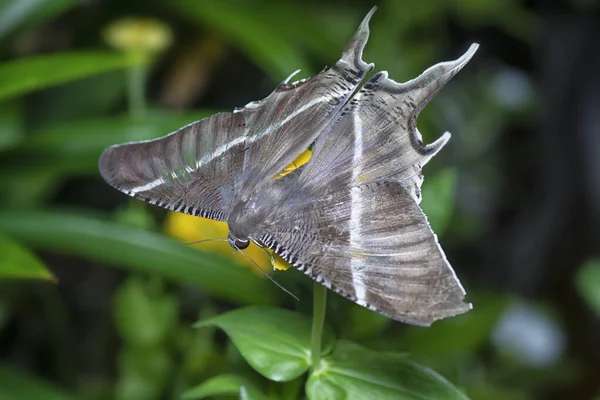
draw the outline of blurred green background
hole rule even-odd
[[[178,217],[130,199],[109,187],[98,176],[97,161],[102,149],[112,144],[159,137],[200,118],[263,98],[291,72],[301,67],[304,78],[334,63],[363,16],[378,4],[364,58],[399,82],[408,80],[436,62],[457,58],[475,41],[482,45],[474,59],[421,114],[418,125],[428,143],[449,129],[453,139],[424,171],[423,206],[474,306],[474,311],[424,329],[395,323],[331,295],[327,323],[340,335],[376,349],[410,352],[413,358],[435,369],[475,399],[600,399],[600,117],[599,3],[592,0],[552,1],[458,0],[316,1],[0,0],[0,399],[176,399],[184,390],[222,371],[251,372],[221,332],[191,328],[192,322],[244,304],[276,304],[310,313],[310,281],[294,271],[277,271],[274,278],[303,299],[298,303],[232,256],[230,249],[184,246],[175,239],[191,241],[209,234],[200,219]]]

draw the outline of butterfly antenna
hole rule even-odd
[[[252,259],[241,250],[237,249],[243,256],[251,262],[272,282],[277,286],[296,300],[299,301],[299,298],[276,281],[267,273]]]
[[[218,241],[225,241],[228,239],[218,238],[211,238],[209,239],[205,239],[192,242],[186,243],[183,244],[188,245],[192,245],[201,243],[205,242]]]

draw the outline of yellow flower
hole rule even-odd
[[[135,53],[143,55],[148,55],[160,52],[166,49],[172,43],[172,33],[169,27],[159,20],[144,18],[125,18],[113,22],[104,29],[103,34],[105,41],[111,46],[126,53]]]
[[[184,242],[194,242],[207,239],[227,239],[228,231],[227,223],[176,212],[170,212],[167,217],[165,225],[165,230],[167,234]],[[271,259],[264,250],[253,243],[251,243],[249,247],[243,250],[246,255],[257,263],[263,271],[268,272],[273,267],[280,270],[287,270],[290,266],[288,263],[269,249],[267,249],[273,256],[276,265],[272,265]],[[221,241],[207,241],[198,244],[197,247],[203,250],[216,252],[229,257],[238,264],[251,267],[255,271],[256,267],[238,251],[234,251],[226,240]],[[280,173],[278,177],[284,176],[307,162],[310,158],[312,154],[309,149],[299,156]]]

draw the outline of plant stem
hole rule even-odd
[[[147,63],[139,63],[128,68],[127,75],[127,89],[128,105],[130,116],[134,119],[141,119],[145,116],[146,110],[146,88],[148,68]]]
[[[314,299],[313,308],[313,318],[311,340],[311,353],[312,369],[315,370],[319,367],[322,341],[322,336],[325,318],[326,308],[326,300],[327,290],[328,289],[314,281],[314,286],[313,295]]]

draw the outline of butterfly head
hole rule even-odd
[[[249,238],[244,239],[240,239],[229,233],[228,237],[228,241],[231,247],[237,250],[241,250],[245,249],[249,246],[250,242]]]

